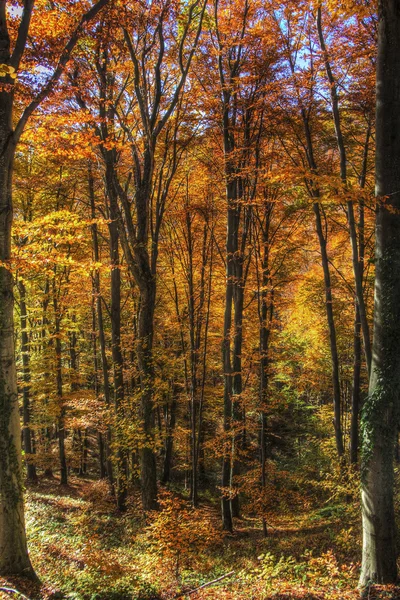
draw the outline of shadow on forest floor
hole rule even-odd
[[[268,513],[268,537],[264,539],[260,519],[251,514],[235,520],[235,533],[221,536],[221,543],[208,550],[188,553],[187,564],[182,559],[179,580],[175,577],[176,558],[165,557],[165,545],[175,547],[175,534],[169,534],[167,529],[147,534],[138,491],[134,490],[128,501],[128,509],[124,514],[118,513],[107,483],[73,475],[68,486],[60,485],[58,478],[41,478],[37,484],[27,486],[27,514],[28,536],[33,564],[42,578],[43,585],[39,587],[22,580],[7,580],[9,587],[20,590],[31,600],[57,600],[63,597],[84,600],[134,600],[157,597],[172,600],[178,588],[191,589],[229,571],[235,571],[235,578],[187,596],[187,600],[400,600],[400,588],[392,586],[373,586],[363,598],[357,591],[360,549],[358,545],[360,524],[355,511],[351,512],[346,505],[323,507],[315,504],[309,508]],[[220,530],[219,508],[206,498],[196,510],[196,518],[206,519],[208,536],[210,527]],[[10,597],[0,593],[0,600]],[[0,587],[7,582],[0,578]]]

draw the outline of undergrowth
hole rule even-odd
[[[269,536],[263,537],[260,517],[253,512],[250,500],[243,505],[243,518],[235,520],[235,532],[231,535],[221,532],[218,505],[207,498],[202,498],[198,509],[193,509],[184,495],[161,490],[161,511],[149,516],[146,522],[141,514],[139,496],[129,498],[129,511],[120,515],[115,509],[106,484],[85,479],[71,478],[71,485],[62,488],[56,480],[42,480],[27,491],[27,528],[31,559],[42,582],[40,588],[18,581],[4,582],[28,593],[30,598],[84,600],[170,600],[185,597],[185,593],[230,573],[227,577],[186,597],[191,599],[258,600],[343,600],[360,598],[357,589],[361,551],[360,513],[357,492],[348,494],[349,478],[339,473],[335,488],[344,480],[348,488],[334,491],[333,480],[326,483],[324,502],[318,494],[301,501],[298,481],[288,479],[286,483],[293,501],[292,509],[283,510],[281,501],[265,514]],[[369,589],[369,598],[400,598],[399,588],[378,587]]]

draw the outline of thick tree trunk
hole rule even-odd
[[[157,493],[156,458],[154,444],[154,429],[155,423],[153,405],[153,393],[154,377],[152,357],[155,299],[156,288],[154,276],[149,273],[149,277],[141,281],[140,294],[140,304],[138,324],[137,356],[140,375],[141,392],[140,413],[144,436],[143,445],[140,450],[139,456],[140,460],[142,504],[144,511],[154,510],[158,508]]]
[[[29,355],[30,349],[29,342],[29,338],[27,330],[27,317],[26,294],[26,289],[23,281],[19,281],[18,285],[20,300],[21,349],[23,370],[23,442],[26,458],[27,480],[31,482],[37,482],[36,466],[32,460],[33,451],[32,438],[30,424],[30,383],[31,379],[30,372]]]
[[[396,552],[396,532],[393,495],[394,480],[393,463],[399,416],[400,359],[400,130],[400,3],[396,0],[380,0],[378,6],[379,16],[378,37],[376,130],[376,191],[377,201],[376,226],[376,269],[373,356],[368,398],[364,404],[362,420],[363,432],[362,499],[363,539],[362,568],[359,585],[366,586],[369,582],[390,583],[397,579]]]
[[[13,280],[10,270],[3,265],[9,263],[11,248],[12,199],[12,177],[14,150],[11,140],[12,132],[12,91],[2,89],[0,93],[0,272],[0,571],[1,575],[13,574],[35,578],[27,550],[24,515],[21,446],[21,430],[19,416],[14,348],[13,303]],[[5,2],[0,8],[0,33],[3,34],[5,15]],[[8,42],[5,49],[0,45],[0,61],[4,63],[3,54],[8,52]],[[6,83],[5,78],[0,78],[1,84]]]

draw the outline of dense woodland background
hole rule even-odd
[[[13,195],[14,209],[12,271],[14,278],[16,350],[27,485],[27,528],[31,559],[43,583],[42,598],[57,589],[81,599],[171,598],[233,571],[229,577],[190,596],[203,598],[354,598],[360,559],[359,452],[359,415],[368,391],[373,309],[375,200],[374,196],[376,16],[374,4],[363,0],[340,2],[245,0],[122,2],[115,0],[87,24],[61,74],[30,119],[16,149]],[[87,2],[37,1],[15,87],[15,115],[41,94]],[[6,6],[10,38],[15,39],[22,12],[18,1]],[[369,597],[399,597],[387,587]]]

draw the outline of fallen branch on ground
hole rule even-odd
[[[31,600],[21,592],[17,590],[10,588],[4,587],[0,587],[0,592],[3,592],[9,595],[15,595],[18,597],[23,599],[24,600]]]
[[[232,576],[235,572],[236,571],[232,571],[228,573],[223,575],[218,578],[204,584],[192,590],[178,594],[177,596],[174,596],[174,600],[177,599],[181,598],[184,596],[190,595],[196,592],[201,589],[205,588],[214,584],[228,577]]]

